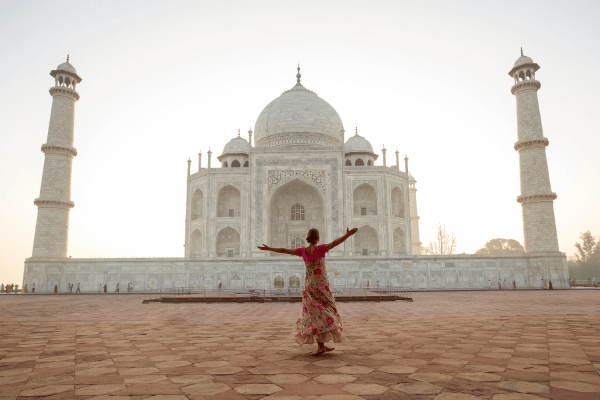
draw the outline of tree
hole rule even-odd
[[[581,279],[591,278],[600,276],[600,237],[596,240],[589,230],[580,234],[581,243],[577,242],[575,244],[577,251],[569,261],[569,267],[570,276],[574,278]]]
[[[483,248],[477,250],[475,254],[520,254],[524,253],[524,248],[517,240],[511,239],[496,238],[491,240],[485,244]]]
[[[433,255],[444,255],[455,254],[457,247],[457,240],[453,233],[447,233],[445,225],[441,225],[441,221],[435,231],[435,238],[434,242],[430,241],[428,246],[423,248],[423,253]]]
[[[580,234],[580,238],[583,243],[576,242],[575,246],[577,249],[577,253],[575,253],[575,259],[579,264],[583,264],[600,257],[600,236],[597,242],[594,237],[589,230],[585,232]]]

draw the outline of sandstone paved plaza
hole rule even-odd
[[[293,325],[300,311],[299,303],[245,304],[142,304],[143,295],[4,295],[0,297],[0,398],[161,399],[441,399],[600,399],[600,308],[597,290],[515,291],[423,292],[413,294],[414,302],[340,303],[339,307],[349,342],[335,344],[336,350],[319,357],[309,356],[316,346],[298,346],[293,339]]]

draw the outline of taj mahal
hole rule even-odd
[[[379,284],[410,289],[486,288],[490,282],[515,281],[518,288],[539,287],[542,279],[552,280],[554,287],[566,287],[568,278],[565,253],[559,252],[553,205],[557,195],[551,191],[545,148],[550,143],[543,135],[537,93],[541,86],[535,75],[540,66],[522,53],[508,74],[514,81],[511,90],[517,105],[517,141],[514,148],[519,154],[521,193],[517,198],[522,207],[525,253],[518,255],[421,255],[416,180],[409,172],[407,156],[401,159],[397,149],[391,162],[387,159],[385,147],[377,154],[371,143],[355,129],[349,135],[333,106],[303,85],[299,65],[295,85],[265,106],[250,131],[242,136],[239,130],[214,160],[209,150],[203,167],[202,153],[198,154],[197,169],[188,159],[184,253],[181,258],[71,258],[67,256],[69,213],[74,204],[71,198],[71,178],[72,160],[77,154],[74,144],[75,103],[81,98],[75,88],[83,81],[68,59],[49,74],[55,79],[49,93],[53,98],[47,142],[41,148],[45,156],[40,195],[34,202],[38,210],[32,256],[25,260],[23,285],[35,286],[38,292],[50,292],[70,284],[80,284],[82,291],[94,291],[105,283],[109,288],[133,282],[136,290],[167,289],[183,287],[204,289],[227,288],[283,288],[300,286],[304,276],[304,264],[291,256],[261,252],[256,246],[266,243],[274,247],[304,247],[308,228],[319,228],[323,242],[331,241],[345,232],[346,227],[358,227],[358,233],[330,252],[327,263],[332,286],[348,288]],[[374,165],[381,156],[382,165]]]

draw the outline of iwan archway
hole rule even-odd
[[[313,227],[319,229],[322,238],[326,237],[325,226],[325,215],[323,198],[316,187],[299,179],[295,179],[277,188],[271,197],[269,216],[270,243],[274,247],[299,247],[303,244],[308,230]]]

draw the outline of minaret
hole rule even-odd
[[[75,102],[81,97],[75,90],[76,84],[80,83],[82,79],[78,76],[74,67],[70,64],[68,55],[67,61],[59,65],[56,70],[51,71],[50,75],[55,79],[55,85],[49,91],[53,98],[47,140],[46,144],[42,145],[41,149],[45,156],[40,194],[34,202],[38,210],[32,257],[67,257],[68,241],[69,213],[74,204],[70,199],[71,191],[71,178],[73,157],[77,156],[77,150],[73,148],[74,130]]]
[[[191,171],[191,162],[192,164],[191,158],[188,158],[187,162],[188,166],[187,171],[187,177],[189,178]]]
[[[553,202],[558,197],[551,190],[545,147],[550,143],[543,135],[537,92],[541,86],[540,82],[535,79],[535,73],[540,67],[531,58],[524,56],[521,48],[521,56],[515,63],[509,74],[516,81],[510,92],[516,96],[518,139],[514,146],[515,150],[519,152],[521,193],[516,200],[522,205],[522,210],[524,237],[524,245],[526,253],[559,252]]]
[[[198,172],[202,171],[201,170],[201,161],[202,155],[201,150],[198,154],[199,160],[198,168]]]
[[[249,139],[248,140],[248,141],[251,147],[252,145],[252,136],[253,132],[251,128],[251,126],[248,132]]]
[[[399,169],[399,152],[397,148],[395,152],[396,158],[396,168]]]
[[[208,156],[207,169],[211,169],[211,158],[212,152],[209,146],[209,149],[207,153]]]
[[[417,182],[413,176],[409,174],[409,196],[410,200],[409,204],[410,212],[410,231],[411,235],[412,255],[420,255],[422,242],[420,240],[419,225],[419,221],[420,217],[418,215],[416,194],[417,190],[415,186]]]
[[[386,150],[385,145],[383,145],[383,147],[381,151],[382,151],[383,157],[383,165],[384,167],[387,166],[386,163],[386,154],[387,148]]]

